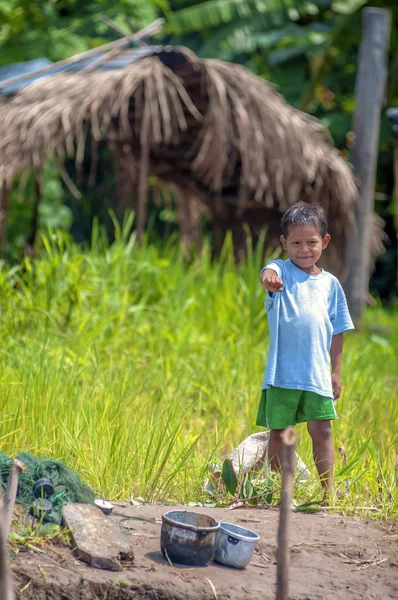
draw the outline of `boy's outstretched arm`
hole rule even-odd
[[[282,291],[283,287],[283,281],[276,273],[273,269],[265,269],[262,273],[260,279],[262,285],[267,291],[272,292],[278,292]]]
[[[341,387],[341,383],[340,376],[342,360],[343,342],[343,333],[332,336],[332,341],[330,353],[332,366],[332,384],[334,395],[334,399],[338,399],[340,397]]]

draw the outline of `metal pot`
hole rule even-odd
[[[223,522],[216,536],[216,547],[214,560],[225,565],[237,568],[245,568],[250,561],[254,552],[256,544],[259,539],[257,534],[240,526]]]
[[[198,566],[205,566],[214,558],[215,548],[215,536],[220,527],[219,523],[209,516],[197,513],[184,511],[170,511],[162,516],[161,541],[161,550],[164,556],[172,562],[189,565]]]

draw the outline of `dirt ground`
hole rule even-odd
[[[208,514],[217,519],[239,524],[261,535],[253,559],[245,570],[237,570],[213,563],[203,568],[171,566],[163,557],[159,549],[161,514],[181,508],[156,505],[133,506],[126,504],[116,504],[114,511],[130,516],[151,517],[157,520],[153,523],[132,520],[126,522],[131,532],[131,541],[135,556],[134,565],[115,573],[94,569],[75,559],[66,547],[44,548],[45,553],[33,549],[18,553],[12,565],[19,598],[39,600],[59,599],[66,600],[246,600],[275,599],[276,564],[275,559],[277,530],[279,512],[273,509],[231,509],[188,508],[184,509]],[[292,512],[291,528],[290,600],[385,600],[398,598],[398,526],[323,513],[307,514]],[[121,520],[116,515],[111,518]]]

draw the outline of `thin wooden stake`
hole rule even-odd
[[[24,251],[25,251],[25,255],[32,256],[34,255],[34,246],[38,228],[39,214],[39,206],[42,196],[42,170],[37,170],[34,175],[33,190],[33,211],[31,223]]]
[[[4,182],[0,184],[0,256],[3,256],[5,248],[7,244],[7,223],[8,203],[10,191],[8,186]]]
[[[141,134],[141,152],[139,173],[138,190],[137,217],[137,224],[136,228],[137,234],[137,243],[141,244],[145,228],[146,219],[147,213],[148,193],[149,158],[150,151],[149,146],[149,122],[150,116],[147,101],[144,111],[142,129],[145,133],[145,135]]]
[[[288,575],[290,558],[289,541],[289,529],[291,508],[294,476],[296,434],[293,427],[288,427],[285,432],[283,439],[283,450],[282,493],[278,532],[277,579],[277,585],[276,600],[288,600]]]
[[[20,473],[26,470],[26,466],[17,459],[13,459],[11,468],[7,483],[7,487],[4,499],[2,520],[3,522],[3,535],[7,541],[10,529],[13,515],[13,511],[16,498]]]
[[[15,596],[12,581],[8,558],[7,539],[5,535],[4,526],[0,518],[0,596],[1,600],[14,600]]]
[[[12,463],[10,473],[8,479],[6,492],[3,498],[3,504],[2,517],[0,520],[0,600],[14,600],[15,598],[10,568],[9,566],[7,542],[13,515],[13,510],[17,493],[19,477],[21,472],[27,469],[19,460],[14,459]]]

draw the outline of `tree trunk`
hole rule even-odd
[[[376,8],[365,8],[363,12],[363,35],[360,48],[358,71],[356,85],[356,105],[354,117],[355,144],[352,156],[352,162],[359,181],[360,199],[356,214],[357,236],[353,245],[350,263],[350,274],[345,286],[350,311],[359,325],[361,322],[367,298],[371,266],[372,217],[374,209],[374,197],[381,108],[384,100],[391,21],[391,12]]]

